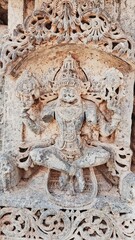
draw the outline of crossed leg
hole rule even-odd
[[[74,161],[74,165],[78,167],[79,168],[86,168],[98,166],[107,163],[110,158],[110,153],[106,150],[101,147],[97,146],[99,147],[91,147],[85,150],[85,151],[84,155],[80,158]]]
[[[53,147],[47,147],[45,148],[36,148],[30,151],[30,156],[34,164],[37,165],[46,167],[50,169],[53,169],[58,171],[62,171],[69,174],[71,166],[70,164],[65,161],[62,160],[58,154],[55,148]]]
[[[73,164],[69,164],[69,163],[63,160],[62,160],[55,147],[49,147],[45,148],[36,148],[32,150],[31,149],[30,156],[34,164],[37,165],[42,166],[62,172],[62,174],[59,180],[60,184],[60,187],[64,189],[64,188],[69,180],[70,181],[74,175],[75,176],[78,182],[80,192],[83,192],[85,185],[85,183],[83,175],[83,168],[87,168],[96,166],[104,164],[110,159],[110,153],[106,150],[101,147],[91,147],[85,150],[85,151],[84,155],[80,158],[74,161]]]

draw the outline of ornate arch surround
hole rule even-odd
[[[5,43],[3,45],[1,51],[0,65],[3,72],[7,71],[9,73],[16,71],[16,69],[29,54],[37,49],[42,45],[45,49],[54,47],[58,46],[73,45],[77,45],[81,47],[91,47],[107,53],[112,56],[115,56],[128,63],[133,67],[135,60],[135,44],[133,40],[127,36],[121,28],[118,22],[114,22],[108,14],[102,9],[92,7],[90,4],[71,0],[65,0],[59,1],[55,1],[47,2],[42,4],[41,9],[33,12],[30,16],[26,18],[23,25],[18,25],[11,36],[8,36]]]

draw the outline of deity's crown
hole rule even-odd
[[[90,81],[89,83],[88,80],[85,74],[81,68],[79,66],[78,62],[70,55],[68,55],[64,60],[62,66],[58,72],[57,73],[55,77],[54,86],[54,91],[55,89],[57,90],[63,87],[68,87],[66,86],[73,87],[74,87],[78,89],[78,90],[82,90],[82,88],[85,88],[86,91],[86,84],[88,89],[88,85],[90,85]],[[87,85],[86,83],[87,81]]]

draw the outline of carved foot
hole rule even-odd
[[[74,187],[74,181],[73,176],[75,176],[77,180],[79,188],[79,192],[83,192],[85,187],[85,182],[83,174],[83,169],[82,168],[78,168],[74,163],[72,166],[71,164],[70,173],[69,174],[72,178],[73,183],[72,184]]]
[[[79,188],[79,192],[83,192],[85,187],[85,182],[83,174],[83,169],[78,169],[76,175],[76,176],[78,183]]]
[[[69,182],[69,188],[67,192],[67,195],[71,195],[72,196],[76,195],[74,187],[74,178],[75,177],[71,176]]]
[[[62,171],[60,178],[59,176],[59,181],[60,189],[62,190],[66,189],[65,188],[68,183],[69,177],[69,175],[63,172]]]

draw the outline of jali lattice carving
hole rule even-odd
[[[98,240],[102,239],[106,240],[111,239],[119,239],[117,240],[126,239],[134,239],[135,235],[134,231],[135,229],[135,223],[134,214],[125,212],[122,209],[121,212],[116,211],[110,211],[109,213],[109,208],[103,211],[99,209],[95,209],[93,208],[89,210],[85,209],[81,210],[72,210],[62,209],[58,210],[54,209],[44,209],[38,210],[28,209],[6,208],[1,208],[0,213],[0,221],[2,225],[0,232],[2,239],[11,239],[15,238],[20,239],[49,239],[56,240],[54,239],[65,240],[73,240],[89,239]]]

